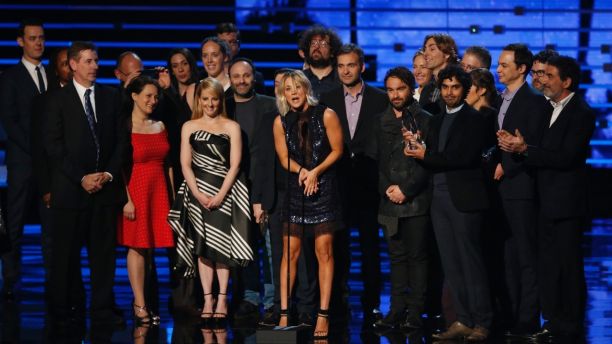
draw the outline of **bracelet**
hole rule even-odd
[[[297,173],[299,176],[300,173],[303,168],[303,166],[299,166],[301,167],[299,168]]]

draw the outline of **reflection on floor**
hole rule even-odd
[[[201,330],[197,321],[186,319],[172,319],[165,307],[169,292],[168,283],[168,262],[163,251],[156,252],[160,284],[161,326],[152,328],[134,327],[129,317],[129,308],[132,298],[125,265],[125,250],[119,250],[117,262],[116,293],[117,302],[124,310],[128,324],[127,328],[121,330],[100,328],[75,329],[71,334],[75,342],[152,343],[256,343],[255,327],[239,326],[225,330]],[[23,241],[23,278],[18,301],[13,303],[5,303],[0,306],[2,343],[31,343],[54,342],[53,338],[45,338],[45,306],[43,300],[43,271],[39,245],[39,226],[27,226]],[[587,330],[586,343],[612,343],[612,219],[598,219],[593,221],[592,229],[586,234],[584,244],[586,277],[588,286]],[[424,333],[413,333],[408,336],[398,332],[378,334],[370,330],[363,332],[361,327],[363,318],[359,304],[359,296],[362,286],[359,280],[359,256],[357,252],[357,241],[354,237],[351,244],[354,259],[351,268],[351,316],[333,322],[330,343],[431,343],[429,329]],[[388,257],[384,253],[382,266],[385,285],[382,297],[382,311],[387,312],[389,305],[389,293],[388,276],[389,270]],[[501,339],[491,338],[487,343],[512,343]],[[89,275],[87,269],[82,269],[87,285]],[[86,265],[85,258],[82,265]]]

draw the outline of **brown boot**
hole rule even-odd
[[[489,334],[489,330],[481,326],[477,325],[473,330],[473,331],[466,339],[469,341],[482,341],[486,340]]]
[[[458,321],[455,321],[445,332],[438,334],[433,334],[432,337],[439,340],[460,339],[465,338],[471,335],[473,331],[471,328],[465,325]]]

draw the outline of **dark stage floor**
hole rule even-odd
[[[125,250],[118,253],[116,286],[115,290],[118,304],[122,307],[128,321],[127,327],[122,330],[99,329],[88,327],[81,332],[75,331],[75,342],[152,343],[256,343],[255,328],[240,326],[221,331],[200,330],[196,323],[188,320],[172,319],[164,306],[168,298],[168,266],[164,251],[157,252],[157,262],[160,284],[161,326],[152,329],[134,328],[129,311],[132,296],[125,266]],[[11,303],[5,303],[0,306],[2,343],[53,343],[55,338],[46,336],[43,296],[43,269],[40,255],[38,226],[27,226],[24,237],[23,256],[23,279],[18,301]],[[584,251],[585,255],[585,268],[588,287],[587,328],[585,343],[612,343],[612,236],[612,219],[598,219],[593,221],[592,229],[585,235]],[[358,277],[360,261],[356,245],[357,239],[353,238],[352,242],[353,260],[351,270],[351,316],[343,321],[336,320],[332,322],[330,343],[431,343],[430,333],[417,333],[407,336],[398,332],[378,334],[371,330],[362,332],[362,323],[363,317],[359,303],[359,294],[362,287]],[[387,312],[389,305],[389,288],[388,281],[389,265],[387,256],[383,255],[383,272],[385,284],[382,297],[382,311]],[[501,338],[492,338],[487,343],[518,343],[518,341],[507,341]],[[84,269],[84,276],[88,280],[88,270]]]

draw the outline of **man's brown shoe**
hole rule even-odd
[[[459,321],[455,321],[445,332],[438,334],[434,334],[431,336],[435,339],[441,340],[456,339],[460,339],[465,338],[471,335],[473,331],[470,327],[466,326]]]
[[[481,326],[477,325],[473,330],[473,331],[466,339],[469,341],[482,341],[486,340],[489,334],[489,330]]]

